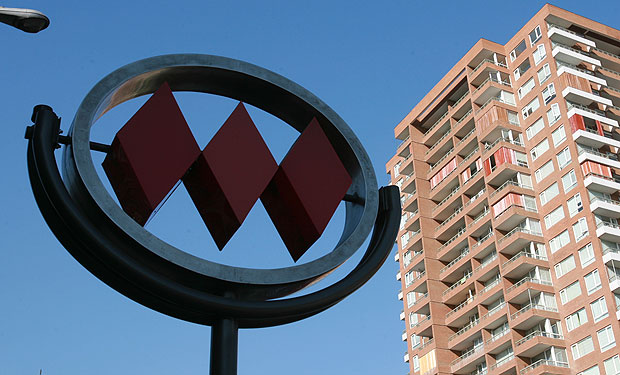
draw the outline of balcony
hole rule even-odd
[[[598,60],[592,57],[586,52],[576,49],[562,43],[552,42],[552,55],[556,60],[564,62],[570,64],[574,65],[578,65],[582,63],[590,66],[593,70],[597,67],[601,67],[601,62]]]
[[[497,240],[498,251],[512,256],[522,249],[531,242],[543,242],[542,233],[534,231],[524,228],[516,227]]]
[[[577,67],[575,65],[558,62],[558,68],[557,72],[558,76],[566,73],[570,74],[587,79],[589,81],[602,86],[607,86],[607,82],[605,79],[598,77],[591,71]]]
[[[599,59],[600,57],[603,67],[610,68],[608,69],[620,70],[620,56],[598,48],[591,48],[590,52]]]
[[[500,326],[507,321],[508,305],[504,302],[495,307],[490,310],[480,318],[481,326],[485,329],[494,329]]]
[[[564,362],[560,362],[549,360],[542,359],[532,364],[527,366],[520,370],[519,375],[542,375],[546,374],[561,375],[567,375],[571,373],[568,363]]]
[[[519,356],[528,357],[533,357],[543,352],[553,346],[565,347],[564,336],[560,334],[537,330],[518,340],[515,344],[515,354]]]
[[[490,99],[496,97],[500,95],[502,90],[513,88],[506,73],[504,75],[507,77],[503,79],[498,79],[495,77],[489,77],[476,88],[472,93],[472,97],[475,103],[482,104],[486,102]]]
[[[484,78],[489,76],[481,73],[485,72],[494,72],[498,70],[505,72],[507,72],[507,67],[505,63],[500,62],[496,62],[490,59],[484,59],[470,72],[470,82],[474,85],[479,86],[483,82]]]
[[[510,329],[505,329],[504,331],[497,333],[493,335],[485,342],[486,352],[493,355],[497,354],[507,349],[511,344],[511,337],[512,337]]]
[[[469,286],[473,291],[473,284],[474,280],[471,279],[472,273],[470,272],[454,283],[442,293],[443,301],[446,304],[453,304],[456,302],[465,298],[469,295]]]
[[[495,225],[494,226],[496,229],[504,231],[513,228],[527,218],[538,218],[537,212],[537,208],[533,207],[526,207],[520,204],[512,204],[506,208],[506,209],[495,216],[494,221]]]
[[[469,254],[469,249],[467,248],[466,250],[462,251],[460,255],[455,258],[440,270],[440,275],[446,272],[456,265],[462,260]]]
[[[620,72],[607,68],[603,67],[599,67],[597,71],[597,76],[600,77],[605,80],[608,84],[610,86],[618,87],[620,84]]]
[[[596,234],[599,239],[614,242],[620,242],[620,227],[619,225],[607,222],[601,222],[597,224]]]
[[[596,197],[592,197],[590,201],[590,208],[593,213],[597,215],[613,218],[620,218],[620,202],[618,201]]]
[[[484,345],[480,345],[464,353],[459,357],[450,363],[451,369],[451,373],[456,374],[466,374],[470,373],[476,369],[477,360],[478,360],[484,357]]]
[[[519,172],[527,174],[531,173],[527,162],[517,160],[516,165],[509,162],[506,162],[500,165],[493,166],[491,169],[491,173],[485,179],[488,184],[495,185],[500,185],[507,181],[511,179]]]
[[[525,330],[530,329],[535,326],[544,321],[545,319],[560,320],[557,308],[538,304],[528,304],[516,312],[511,315],[511,328],[516,329]]]
[[[534,254],[525,251],[521,251],[515,255],[509,260],[502,264],[502,273],[504,277],[515,278],[521,277],[529,272],[530,270],[536,266],[548,266],[548,260],[546,256]]]
[[[460,228],[453,237],[452,237],[447,241],[440,246],[437,250],[437,254],[438,258],[443,260],[450,256],[452,252],[449,250],[460,250],[461,246],[455,247],[455,245],[459,244],[461,245],[461,241],[456,241],[466,232],[466,228]],[[463,238],[466,240],[466,237]]]
[[[613,168],[620,168],[620,161],[618,161],[618,156],[615,154],[607,152],[602,152],[592,149],[584,147],[579,147],[578,154],[578,160],[580,164],[587,160],[593,161],[593,162],[609,166]]]
[[[450,350],[461,350],[459,344],[463,344],[463,339],[468,337],[462,337],[465,336],[471,336],[471,334],[474,334],[480,330],[475,328],[480,328],[478,325],[481,320],[477,319],[470,322],[460,329],[455,333],[448,338],[450,345]],[[469,332],[469,335],[464,335]]]
[[[614,249],[607,249],[603,251],[603,261],[605,264],[612,265],[615,267],[617,266],[615,265],[620,263],[620,250]]]
[[[410,327],[416,334],[416,335],[421,336],[427,337],[431,335],[432,333],[432,329],[431,331],[432,324],[430,315],[428,315]]]
[[[573,140],[580,144],[588,146],[594,148],[601,148],[607,145],[620,148],[620,141],[613,138],[611,133],[605,131],[602,136],[594,129],[580,129],[572,133]]]
[[[567,86],[562,92],[562,96],[567,100],[571,102],[587,106],[598,103],[604,106],[603,109],[613,104],[611,100],[590,92],[587,92],[571,86]]]
[[[489,374],[496,375],[502,375],[507,374],[514,371],[513,370],[516,366],[516,362],[515,358],[513,354],[512,354],[498,361],[494,364],[489,367]]]
[[[508,180],[492,192],[489,196],[489,203],[492,204],[508,193],[512,192],[520,194],[526,194],[533,195],[533,187],[529,185],[511,180]],[[503,193],[502,195],[497,195]]]
[[[486,145],[485,146],[482,154],[485,155],[491,151],[496,145],[500,144],[500,141],[505,146],[509,146],[509,148],[517,149],[518,150],[523,152],[525,151],[524,146],[519,140],[510,139],[506,137],[500,137],[491,143]],[[519,146],[515,148],[516,147],[510,147],[510,145],[517,146]],[[495,151],[497,150],[492,150]]]
[[[612,292],[616,293],[620,292],[620,276],[616,274],[615,274],[610,277],[609,278],[609,285]]]
[[[447,111],[441,115],[438,120],[431,125],[424,133],[423,137],[424,139],[424,143],[430,142],[434,143],[438,138],[437,134],[442,134],[450,130],[450,124],[449,111]],[[444,131],[440,132],[435,131],[437,129],[441,129]]]
[[[416,300],[412,301],[410,305],[407,306],[410,310],[410,312],[419,313],[421,309],[423,309],[429,301],[428,298],[428,292],[427,292],[422,295],[417,297]]]
[[[513,285],[506,289],[506,300],[511,303],[522,304],[528,302],[531,295],[532,290],[548,292],[553,295],[554,291],[551,281],[542,280],[537,278],[525,277]]]
[[[407,351],[406,353],[405,351],[404,356],[403,358],[405,363],[407,363],[411,360],[409,358],[409,354]]]
[[[588,39],[585,36],[581,35],[557,25],[549,24],[547,36],[554,42],[561,43],[567,45],[573,45],[577,43],[581,43],[590,47],[596,47],[595,42]]]
[[[468,316],[473,310],[477,311],[477,304],[472,303],[476,300],[476,295],[472,295],[474,296],[469,297],[462,302],[453,309],[446,314],[446,319],[445,324],[451,326],[460,326],[465,324],[469,321]]]
[[[515,104],[516,103],[507,101],[498,96],[494,97],[492,97],[485,102],[478,110],[476,110],[475,114],[478,115],[483,112],[486,107],[490,105],[494,102],[502,103],[507,104],[513,106],[515,106]]]

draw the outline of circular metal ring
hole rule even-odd
[[[342,119],[327,105],[307,90],[278,74],[242,61],[216,56],[192,54],[178,54],[152,57],[129,64],[113,72],[97,83],[81,103],[71,127],[72,145],[65,149],[64,174],[70,193],[77,198],[87,195],[114,224],[133,240],[173,267],[238,287],[253,288],[254,298],[263,299],[286,295],[326,275],[351,257],[369,235],[375,221],[378,203],[376,178],[369,158],[358,139]],[[173,91],[190,91],[214,94],[242,101],[274,115],[301,132],[312,118],[316,117],[353,180],[348,194],[361,197],[364,204],[346,203],[346,216],[342,236],[332,252],[306,263],[285,268],[267,269],[252,269],[219,264],[189,254],[165,242],[149,232],[124,213],[105,189],[94,167],[89,146],[91,127],[105,112],[130,99],[153,93],[166,81]]]

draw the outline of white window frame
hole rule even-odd
[[[586,237],[589,235],[589,230],[588,228],[586,219],[583,217],[573,224],[573,230],[576,243],[577,242]],[[581,230],[581,233],[577,232]]]
[[[537,41],[541,38],[542,34],[541,30],[540,25],[537,25],[528,35],[530,43],[530,46],[534,46]],[[536,39],[532,39],[532,34],[534,34],[535,38]]]
[[[555,182],[552,184],[543,191],[539,196],[540,202],[541,200],[541,205],[544,205],[554,198],[560,194],[559,183]]]
[[[548,111],[546,112],[549,125],[550,126],[551,126],[561,119],[561,114],[558,103],[553,103]]]
[[[564,125],[560,125],[557,129],[552,132],[552,138],[554,147],[556,147],[566,140],[566,134],[565,130]]]
[[[539,84],[542,85],[551,75],[551,73],[549,63],[547,63],[543,65],[541,69],[537,71],[537,76],[539,80]],[[545,75],[542,79],[541,77],[541,73],[545,74]]]
[[[563,305],[567,303],[580,296],[581,294],[581,289],[579,280],[576,280],[576,281],[572,283],[566,287],[560,290],[560,298]],[[569,290],[574,290],[578,291],[578,293],[571,297],[573,298],[568,299],[567,290],[568,292],[569,288],[572,288]]]
[[[576,174],[574,170],[575,169],[571,170],[566,174],[562,176],[562,180],[563,188],[565,192],[566,193],[572,189],[577,185],[577,183]],[[571,184],[567,186],[565,178],[568,178]]]
[[[536,49],[533,53],[533,57],[535,65],[537,65],[545,59],[546,55],[546,50],[544,44],[539,44],[536,48]]]
[[[590,308],[593,318],[594,323],[596,323],[609,316],[608,308],[607,307],[605,298],[604,296],[590,303]],[[599,309],[598,314],[597,313],[597,308]]]
[[[611,328],[611,325],[605,327],[597,332],[597,338],[599,342],[600,351],[603,352],[612,348],[616,346],[616,342],[612,327]],[[601,339],[602,337],[609,341],[604,345],[603,344]]]
[[[556,94],[554,83],[550,83],[542,92],[543,101],[545,105],[549,104],[549,102],[555,98]]]
[[[583,268],[594,262],[595,258],[592,243],[588,243],[588,244],[578,250],[581,266]]]
[[[568,333],[569,332],[578,327],[588,322],[587,314],[585,308],[582,308],[566,317],[565,320]]]
[[[599,272],[598,269],[594,269],[594,270],[590,272],[584,276],[584,281],[586,286],[587,294],[589,295],[593,293],[602,288],[602,285]]]
[[[579,192],[572,197],[567,200],[567,204],[569,215],[569,217],[572,217],[583,210],[583,206],[580,194]]]

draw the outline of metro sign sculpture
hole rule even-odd
[[[397,187],[378,188],[369,158],[353,132],[335,112],[310,92],[281,76],[245,62],[211,55],[182,54],[152,57],[121,67],[96,84],[80,105],[67,136],[60,136],[60,120],[49,106],[36,106],[33,115],[34,125],[27,128],[29,174],[34,195],[47,224],[67,250],[90,272],[124,295],[152,309],[183,320],[212,326],[210,374],[236,374],[238,329],[280,325],[310,317],[338,303],[370,279],[387,258],[396,237],[400,219],[399,193]],[[284,268],[256,269],[228,266],[194,256],[163,241],[143,227],[178,183],[183,183],[219,249],[223,249],[260,198],[295,264],[321,235],[342,199],[347,203],[343,233],[332,251],[314,260]],[[173,96],[173,91],[196,91],[236,99],[241,102],[204,149],[200,150]],[[301,134],[278,166],[242,103],[248,103],[283,120]],[[151,94],[148,102],[119,130],[110,146],[90,141],[90,129],[105,112],[130,99]],[[318,291],[295,297],[284,298],[318,281],[348,260],[372,232],[372,236],[362,261],[344,278]],[[103,185],[92,162],[91,151],[106,152],[103,167],[121,206],[115,202]],[[63,175],[61,179],[54,152],[64,143]],[[235,171],[242,169],[243,188]]]

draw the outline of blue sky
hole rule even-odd
[[[503,44],[545,4],[539,1],[486,2],[416,1],[316,1],[222,2],[208,1],[164,2],[156,1],[54,2],[33,0],[2,5],[39,9],[51,18],[51,27],[34,36],[0,24],[2,47],[0,91],[0,120],[5,134],[1,153],[0,278],[0,374],[76,374],[208,374],[210,329],[177,320],[144,308],[111,289],[91,275],[62,248],[46,226],[34,202],[27,179],[24,134],[34,104],[50,104],[63,119],[63,129],[67,130],[80,101],[95,83],[116,68],[142,58],[169,53],[205,53],[241,59],[268,68],[306,87],[336,110],[361,139],[373,161],[380,185],[387,184],[384,166],[397,145],[392,128],[481,36]],[[370,283],[334,308],[304,321],[280,327],[241,331],[239,347],[239,374],[405,374],[408,368],[401,359],[406,348],[400,337],[405,324],[398,319],[403,303],[396,298],[401,285],[394,279],[398,268],[392,255]],[[243,266],[271,267],[291,264],[280,241],[259,204],[253,209],[245,226],[255,228],[241,231],[220,255],[183,191],[177,191],[148,228],[173,244],[210,259]],[[182,93],[176,97],[202,148],[234,107],[234,101]],[[269,116],[252,108],[250,113],[279,161],[297,135]],[[565,1],[554,4],[618,29],[619,2]],[[112,111],[101,120],[106,129],[94,135],[106,142],[145,100],[137,99]],[[343,215],[340,209],[321,240],[305,260],[317,256],[336,241]],[[330,282],[344,274],[342,270],[325,281]]]

